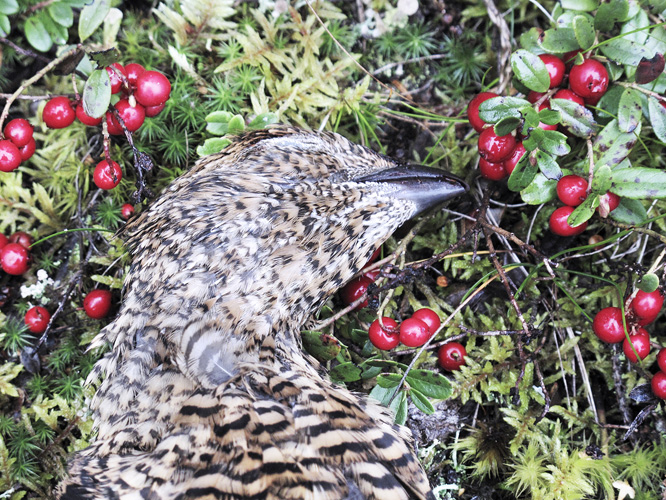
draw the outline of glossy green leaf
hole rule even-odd
[[[487,100],[482,103],[479,108],[479,115],[481,119],[487,123],[496,123],[503,118],[511,116],[518,118],[522,117],[521,110],[532,107],[531,103],[524,99],[505,96],[507,97],[495,97]]]
[[[233,142],[229,139],[216,137],[217,138],[211,138],[206,140],[202,146],[197,146],[197,152],[200,156],[204,156],[218,153]]]
[[[549,154],[543,151],[536,151],[536,157],[537,165],[539,169],[544,176],[549,179],[553,179],[557,180],[562,177],[562,172],[560,167],[554,158]]]
[[[104,20],[102,31],[102,36],[104,47],[114,46],[117,42],[117,35],[121,26],[123,18],[123,12],[119,9],[114,7],[110,9]]]
[[[106,70],[103,69],[99,70],[94,70],[86,82],[84,88],[82,102],[85,113],[94,118],[98,118],[104,116],[109,107],[111,100],[111,85],[109,76]]]
[[[533,53],[536,53],[540,51],[539,39],[541,35],[541,30],[533,27],[527,31],[523,32],[520,36],[520,47]]]
[[[248,129],[252,130],[261,129],[266,127],[271,124],[277,123],[278,121],[277,116],[272,113],[263,113],[256,116],[248,125]]]
[[[568,216],[567,223],[573,227],[577,227],[590,219],[594,215],[596,206],[599,204],[598,196],[589,196]]]
[[[414,389],[412,389],[409,393],[414,404],[419,410],[426,414],[433,414],[435,410],[432,404],[427,397],[420,392]]]
[[[0,14],[0,36],[6,36],[10,34],[11,30],[11,25],[9,19],[6,15]]]
[[[110,0],[94,0],[91,5],[86,5],[80,12],[78,31],[81,42],[84,41],[92,35],[103,22],[111,7]]]
[[[592,23],[584,16],[576,16],[573,20],[573,28],[576,39],[580,47],[585,50],[589,49],[594,43],[596,34]]]
[[[538,113],[538,118],[540,122],[550,125],[555,125],[560,123],[561,116],[560,112],[549,108],[545,108]]]
[[[662,106],[660,101],[651,96],[648,99],[648,108],[650,123],[657,138],[662,142],[666,142],[666,109]]]
[[[521,121],[520,119],[512,116],[504,118],[497,122],[497,123],[494,127],[495,132],[498,136],[502,136],[506,135],[510,133],[517,128]]]
[[[39,51],[45,52],[49,50],[53,44],[53,42],[43,23],[39,20],[37,16],[32,16],[26,20],[24,28],[25,36],[32,47]]]
[[[617,38],[608,42],[600,47],[601,52],[613,62],[620,64],[630,65],[634,66],[638,65],[642,58],[650,59],[654,56],[655,52],[646,46],[624,38]]]
[[[551,130],[545,130],[541,135],[542,139],[538,141],[538,148],[552,155],[559,156],[564,156],[570,152],[570,147],[567,143],[565,135],[559,132]]]
[[[384,368],[391,368],[396,367],[401,369],[405,371],[408,369],[408,365],[392,360],[373,359],[371,360],[367,360],[365,363],[369,365]]]
[[[630,225],[638,225],[644,223],[648,218],[647,212],[641,201],[627,198],[622,198],[618,207],[610,213],[610,217],[618,222]]]
[[[574,31],[572,28],[559,28],[555,29],[545,30],[541,43],[542,48],[548,52],[555,53],[563,53],[579,49],[580,47],[576,39]]]
[[[640,8],[636,15],[631,19],[622,25],[620,33],[626,39],[641,44],[645,44],[649,35],[649,31],[644,29],[640,30],[642,28],[646,28],[650,24],[647,12]]]
[[[521,82],[530,89],[537,92],[545,92],[549,89],[550,83],[550,77],[547,68],[541,59],[534,54],[523,49],[519,49],[511,55],[511,66],[514,73]]]
[[[408,373],[406,381],[409,386],[419,391],[428,397],[439,399],[445,399],[451,396],[452,390],[451,384],[448,379],[439,373],[434,372],[430,370],[413,369]]]
[[[649,33],[648,39],[645,42],[645,47],[649,50],[654,53],[666,54],[666,28],[662,25],[656,25]]]
[[[599,5],[599,0],[561,0],[561,4],[563,8],[569,10],[589,12],[593,11],[597,9]]]
[[[524,189],[520,193],[524,202],[533,205],[544,204],[556,198],[556,192],[557,180],[547,178],[540,172],[536,174],[536,175],[533,181]]]
[[[229,112],[225,111],[217,111],[211,113],[206,116],[206,120],[207,124],[206,130],[211,133],[215,135],[226,135],[229,130],[229,123],[234,115]]]
[[[338,365],[331,369],[329,373],[331,378],[336,381],[345,382],[353,382],[361,379],[361,369],[352,362],[348,362],[346,363],[342,363]]]
[[[389,388],[383,387],[379,385],[376,385],[369,394],[369,395],[387,407],[393,395],[397,390],[397,385]]]
[[[16,14],[19,10],[19,6],[17,0],[0,0],[0,14],[9,15]]]
[[[651,293],[655,291],[659,286],[659,278],[656,274],[652,273],[647,273],[638,281],[637,285],[639,289],[646,293]]]
[[[563,99],[550,99],[551,109],[559,111],[561,115],[560,124],[573,134],[579,137],[586,138],[591,138],[595,131],[597,124],[591,111],[583,106],[569,100]]]
[[[73,25],[73,12],[71,7],[61,2],[57,2],[52,4],[48,6],[48,12],[53,21],[62,26],[68,28]]]
[[[368,367],[363,370],[363,371],[361,376],[363,380],[375,378],[376,377],[381,373],[382,369],[379,367]]]
[[[618,127],[622,132],[631,133],[637,128],[642,118],[642,104],[640,94],[634,89],[630,88],[626,88],[622,94],[619,104],[618,115]]]
[[[508,179],[508,188],[513,191],[521,191],[531,184],[538,172],[538,170],[535,166],[531,164],[530,154],[525,154],[519,161]]]
[[[607,2],[602,2],[597,11],[595,18],[595,29],[602,31],[610,31],[616,22],[626,20],[629,13],[629,4],[628,0],[610,0]]]
[[[620,130],[618,125],[617,120],[612,120],[599,133],[594,143],[594,160],[596,165],[607,165],[612,168],[622,162],[630,153],[637,140],[637,136],[640,132],[640,123],[633,133],[625,133]]]
[[[660,169],[647,168],[641,167],[630,168],[615,170],[611,173],[611,191],[619,196],[638,200],[659,198],[657,199],[666,198],[666,172]]]
[[[611,168],[607,165],[596,165],[595,167],[593,179],[592,184],[592,189],[600,193],[604,193],[611,189],[611,184],[610,177],[612,172]]]
[[[398,387],[402,379],[403,375],[396,373],[385,373],[387,374],[382,374],[377,377],[377,385],[384,388],[391,388]]]
[[[407,395],[405,391],[400,391],[399,393],[393,400],[389,406],[393,411],[395,415],[393,420],[399,425],[404,425],[407,417],[407,411],[408,407],[407,402]]]
[[[53,21],[53,20],[45,11],[41,11],[38,15],[39,19],[42,23],[54,43],[58,45],[63,45],[67,43],[68,36],[68,32],[67,28]]]

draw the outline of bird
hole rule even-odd
[[[395,424],[390,411],[372,399],[329,381],[323,367],[301,349],[300,329],[318,308],[361,269],[375,251],[399,226],[423,211],[465,192],[466,183],[440,169],[398,162],[332,132],[314,132],[283,125],[244,133],[219,153],[201,158],[191,169],[171,183],[158,198],[121,230],[133,262],[125,279],[123,302],[117,316],[95,339],[90,347],[110,346],[86,381],[98,388],[90,403],[97,435],[93,444],[69,458],[68,474],[57,488],[57,499],[299,500],[434,499],[426,474],[418,460],[409,428]]]

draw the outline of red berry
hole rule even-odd
[[[90,117],[85,111],[82,104],[78,104],[75,112],[78,120],[85,125],[90,126],[95,126],[99,125],[104,117],[94,118]]]
[[[84,299],[83,306],[86,314],[93,319],[102,319],[108,314],[111,308],[111,302],[112,296],[110,291],[101,289],[95,289],[88,293]]]
[[[122,205],[121,210],[121,214],[122,218],[126,220],[130,218],[134,213],[134,206],[128,203]]]
[[[19,148],[14,143],[7,139],[3,140],[0,140],[0,171],[5,172],[10,172],[18,168],[22,160]]]
[[[479,106],[485,101],[494,97],[498,97],[498,94],[491,92],[482,92],[475,97],[471,100],[468,106],[467,112],[468,118],[470,124],[477,132],[481,132],[484,128],[486,124],[479,116]]]
[[[574,92],[568,89],[561,89],[552,97],[555,99],[566,99],[581,105],[585,105],[585,100]]]
[[[587,221],[575,227],[569,225],[567,221],[568,218],[574,210],[574,208],[570,206],[564,206],[556,209],[551,215],[549,222],[550,230],[555,234],[561,236],[574,236],[582,233],[586,229],[588,224]]]
[[[399,344],[399,338],[398,325],[392,318],[386,317],[382,317],[383,329],[381,326],[378,319],[373,322],[368,331],[369,339],[374,346],[382,350],[391,350]]]
[[[161,112],[165,107],[165,103],[155,106],[151,106],[145,107],[145,115],[148,117],[152,117],[156,116],[161,113]]]
[[[121,135],[124,133],[122,128],[121,128],[120,124],[112,112],[108,111],[105,116],[107,127],[108,133],[111,135]]]
[[[465,364],[464,358],[467,354],[466,349],[460,343],[454,342],[448,342],[440,347],[438,351],[438,363],[444,370],[451,371],[459,370],[461,366]]]
[[[68,127],[73,123],[76,117],[76,113],[72,107],[70,101],[67,97],[62,96],[53,98],[47,102],[44,108],[42,117],[45,124],[52,129],[59,129]]]
[[[530,103],[534,104],[535,103],[545,95],[547,93],[532,91],[530,91],[527,97],[527,99]]]
[[[400,342],[409,347],[421,347],[429,339],[431,335],[427,324],[421,320],[413,317],[405,320],[401,323],[399,338]]]
[[[29,253],[27,249],[18,243],[9,243],[0,250],[0,263],[3,270],[7,273],[13,275],[19,275],[23,274],[28,270],[30,259]]]
[[[597,209],[601,216],[605,217],[619,206],[620,202],[620,197],[614,193],[608,192],[599,197],[600,204]]]
[[[102,160],[96,165],[93,175],[94,184],[101,189],[106,190],[112,189],[118,185],[122,178],[122,171],[118,163],[114,161],[112,161],[110,166],[106,160]]]
[[[657,355],[657,362],[659,367],[662,372],[666,372],[666,348],[661,348]]]
[[[5,126],[4,133],[5,139],[9,139],[19,148],[20,148],[28,144],[33,137],[34,130],[28,121],[22,118],[16,118],[18,119],[13,119]]]
[[[115,105],[116,108],[128,131],[133,132],[139,129],[145,120],[145,109],[140,104],[136,104],[136,106],[131,106],[127,99],[120,99]],[[107,123],[109,132],[113,135],[118,135],[122,133],[122,128],[114,113],[107,113],[107,121],[110,117],[111,124]]]
[[[434,334],[436,330],[440,327],[441,321],[437,313],[429,308],[423,308],[413,312],[415,313],[411,316],[424,322],[428,327],[430,335]]]
[[[137,82],[140,75],[146,71],[144,67],[137,63],[130,63],[125,66],[125,73],[127,77],[128,82],[132,88],[136,88]]]
[[[373,262],[377,260],[381,254],[382,246],[380,245],[373,253],[367,263],[366,266]]]
[[[608,73],[603,64],[596,60],[592,59],[586,59],[583,63],[573,66],[569,75],[569,85],[571,90],[587,101],[587,99],[599,99],[607,91],[609,80]]]
[[[493,127],[488,127],[481,132],[478,141],[478,145],[479,155],[484,159],[489,162],[495,163],[500,162],[510,157],[513,152],[516,145],[515,137],[511,134],[500,136],[495,134]]]
[[[639,290],[630,305],[630,308],[638,319],[638,325],[644,325],[650,323],[657,317],[664,303],[664,297],[658,288],[657,290],[649,293]]]
[[[599,311],[596,315],[593,321],[593,331],[598,338],[604,342],[609,343],[618,343],[622,341],[626,338],[623,325],[623,321],[621,309],[616,307],[608,307]]]
[[[36,150],[36,143],[33,137],[26,146],[22,146],[24,147],[19,148],[20,155],[21,157],[21,161],[26,161],[32,157]]]
[[[651,381],[651,387],[653,392],[656,397],[662,399],[666,399],[666,373],[660,371],[654,375]]]
[[[637,363],[637,358],[632,348],[632,344],[641,360],[645,358],[650,353],[650,340],[648,332],[642,328],[638,328],[637,333],[629,336],[629,340],[625,338],[623,342],[623,350],[627,358],[633,363]],[[631,345],[629,342],[630,339]]]
[[[559,57],[548,54],[542,54],[538,56],[545,64],[550,77],[550,87],[551,89],[559,86],[563,81],[566,71],[565,63]]]
[[[517,164],[526,152],[526,150],[522,142],[518,142],[515,147],[512,155],[503,162],[507,175],[511,175]]]
[[[171,89],[171,85],[166,76],[156,71],[146,71],[138,76],[136,86],[137,87],[134,95],[137,101],[144,106],[157,106],[167,101],[169,97]]]
[[[44,308],[40,306],[34,306],[25,313],[24,321],[30,332],[39,334],[44,333],[50,320],[50,313]]]
[[[501,180],[508,176],[503,162],[495,163],[489,162],[480,157],[479,162],[479,170],[482,176],[488,179],[496,181]]]
[[[362,276],[355,279],[346,284],[341,290],[341,298],[344,304],[349,305],[354,302],[366,293],[369,285],[375,281],[367,276]],[[356,310],[366,307],[368,304],[367,299],[356,308]]]
[[[586,199],[588,183],[585,179],[577,175],[568,175],[563,177],[558,181],[556,189],[558,197],[565,205],[574,207],[579,205]]]
[[[124,76],[127,76],[125,69],[120,63],[114,63],[111,65],[115,70],[110,67],[105,68],[109,76],[111,84],[111,93],[114,94],[120,92],[123,83],[122,79],[116,70],[117,70]]]
[[[0,233],[0,250],[9,243],[9,241],[8,239],[4,234]]]
[[[28,233],[22,231],[18,231],[14,233],[9,237],[9,243],[17,243],[29,250],[34,240]]]
[[[577,54],[581,53],[582,51],[581,49],[578,49],[565,53],[562,59],[566,66],[566,70],[570,70],[574,63],[576,59]]]

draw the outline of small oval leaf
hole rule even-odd
[[[92,4],[84,6],[80,13],[78,31],[81,42],[84,41],[93,34],[98,27],[102,24],[111,7],[110,0],[94,0]]]
[[[621,131],[627,133],[631,133],[637,128],[642,116],[642,109],[641,98],[638,92],[631,88],[626,88],[623,92],[620,99],[618,113],[618,126]]]
[[[587,50],[594,44],[595,36],[595,30],[588,18],[584,16],[580,15],[573,18],[573,27],[575,36],[578,43],[583,50]]]
[[[410,390],[410,395],[415,406],[425,414],[433,414],[435,410],[432,404],[427,397],[420,392],[414,389]]]
[[[511,55],[511,66],[515,75],[525,86],[534,91],[539,92],[546,92],[550,86],[550,77],[547,68],[541,59],[537,56],[523,49],[519,49]]]
[[[638,288],[642,291],[646,293],[651,293],[655,291],[659,286],[659,279],[657,275],[653,273],[646,273],[640,280],[637,284]]]
[[[437,399],[445,399],[451,396],[452,392],[452,386],[448,379],[442,375],[429,370],[413,369],[407,375],[406,381],[409,386],[417,390],[426,396]]]
[[[105,69],[97,70],[93,70],[84,87],[82,102],[85,113],[94,118],[100,118],[105,114],[109,107],[111,99],[111,85],[108,73]]]
[[[26,20],[24,28],[25,35],[29,43],[38,51],[45,52],[52,48],[53,42],[48,32],[43,24],[35,15]]]

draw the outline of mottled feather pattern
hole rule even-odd
[[[158,199],[123,230],[134,261],[126,280],[124,301],[118,317],[97,336],[92,346],[110,345],[110,352],[97,364],[88,381],[100,386],[91,404],[98,433],[96,443],[71,458],[68,476],[59,487],[60,498],[185,499],[315,499],[319,500],[432,498],[427,479],[416,457],[408,428],[395,425],[389,411],[374,401],[330,383],[315,360],[301,351],[299,329],[313,312],[360,269],[378,245],[415,212],[415,206],[391,197],[392,186],[367,188],[352,179],[396,165],[389,159],[334,134],[306,132],[286,126],[246,134],[220,153],[201,159],[191,170],[172,183]]]

